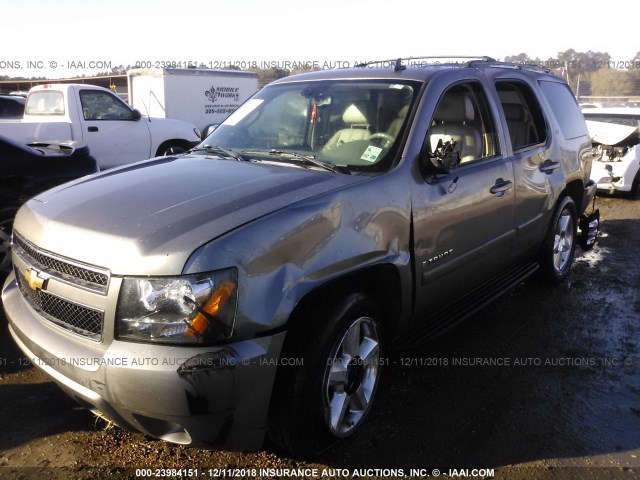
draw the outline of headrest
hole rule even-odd
[[[364,115],[356,105],[350,104],[345,110],[342,117],[343,122],[350,124],[369,124],[366,118]]]
[[[520,104],[512,103],[503,103],[502,105],[505,115],[506,119],[512,121],[522,121],[525,117],[524,110]]]
[[[468,97],[458,94],[453,95],[445,95],[441,101],[436,111],[435,120],[447,122],[457,122],[472,121],[474,118],[474,111],[472,103]]]

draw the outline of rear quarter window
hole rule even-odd
[[[573,94],[567,85],[562,83],[546,81],[540,81],[539,84],[544,95],[560,127],[562,133],[565,139],[572,139],[588,135],[588,131],[581,111]]]

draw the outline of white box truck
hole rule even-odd
[[[195,124],[204,135],[208,126],[220,123],[258,90],[258,77],[256,73],[243,71],[227,70],[165,68],[167,69],[133,69],[128,72],[128,82],[129,102],[132,107],[151,117],[179,119]]]

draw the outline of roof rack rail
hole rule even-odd
[[[545,73],[549,73],[552,71],[549,67],[539,64],[526,62],[522,63],[510,62],[493,62],[490,66],[508,67],[521,70],[525,69],[537,71],[541,71]]]
[[[442,65],[466,67],[477,67],[481,66],[498,67],[510,67],[516,69],[526,69],[540,71],[547,73],[552,71],[546,66],[534,63],[525,63],[503,62],[488,56],[470,56],[448,55],[439,55],[437,56],[427,56],[409,57],[381,60],[377,60],[360,63],[355,65],[356,68],[362,68],[370,65],[379,64],[394,65],[394,71],[401,71],[407,68],[403,62],[420,61],[428,60],[433,62],[424,63],[426,65]],[[442,63],[441,60],[448,60]]]
[[[407,57],[381,60],[377,60],[360,63],[355,65],[356,68],[360,68],[375,64],[383,64],[394,65],[395,71],[400,71],[406,69],[406,65],[401,64],[404,61],[427,60],[434,60],[429,64],[436,65],[444,64],[449,65],[457,65],[466,66],[473,61],[491,63],[496,62],[496,60],[487,56],[470,56],[448,55],[439,55],[437,56],[429,56]],[[438,60],[451,60],[447,62],[441,62]],[[459,62],[459,60],[463,60],[466,62]]]

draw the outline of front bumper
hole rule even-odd
[[[189,347],[154,345],[113,340],[109,345],[87,341],[61,329],[42,318],[21,296],[13,272],[7,279],[2,291],[2,301],[9,324],[9,329],[16,343],[33,364],[45,371],[66,393],[96,414],[106,417],[120,427],[176,443],[208,448],[223,448],[246,451],[261,449],[267,425],[267,414],[284,333],[235,343],[220,347]]]
[[[629,166],[622,162],[607,162],[597,161],[592,164],[591,178],[597,183],[597,190],[612,193],[617,191],[624,192],[629,192],[632,188],[632,183],[634,176],[632,172],[629,172]],[[607,166],[611,168],[611,171],[607,170]]]

